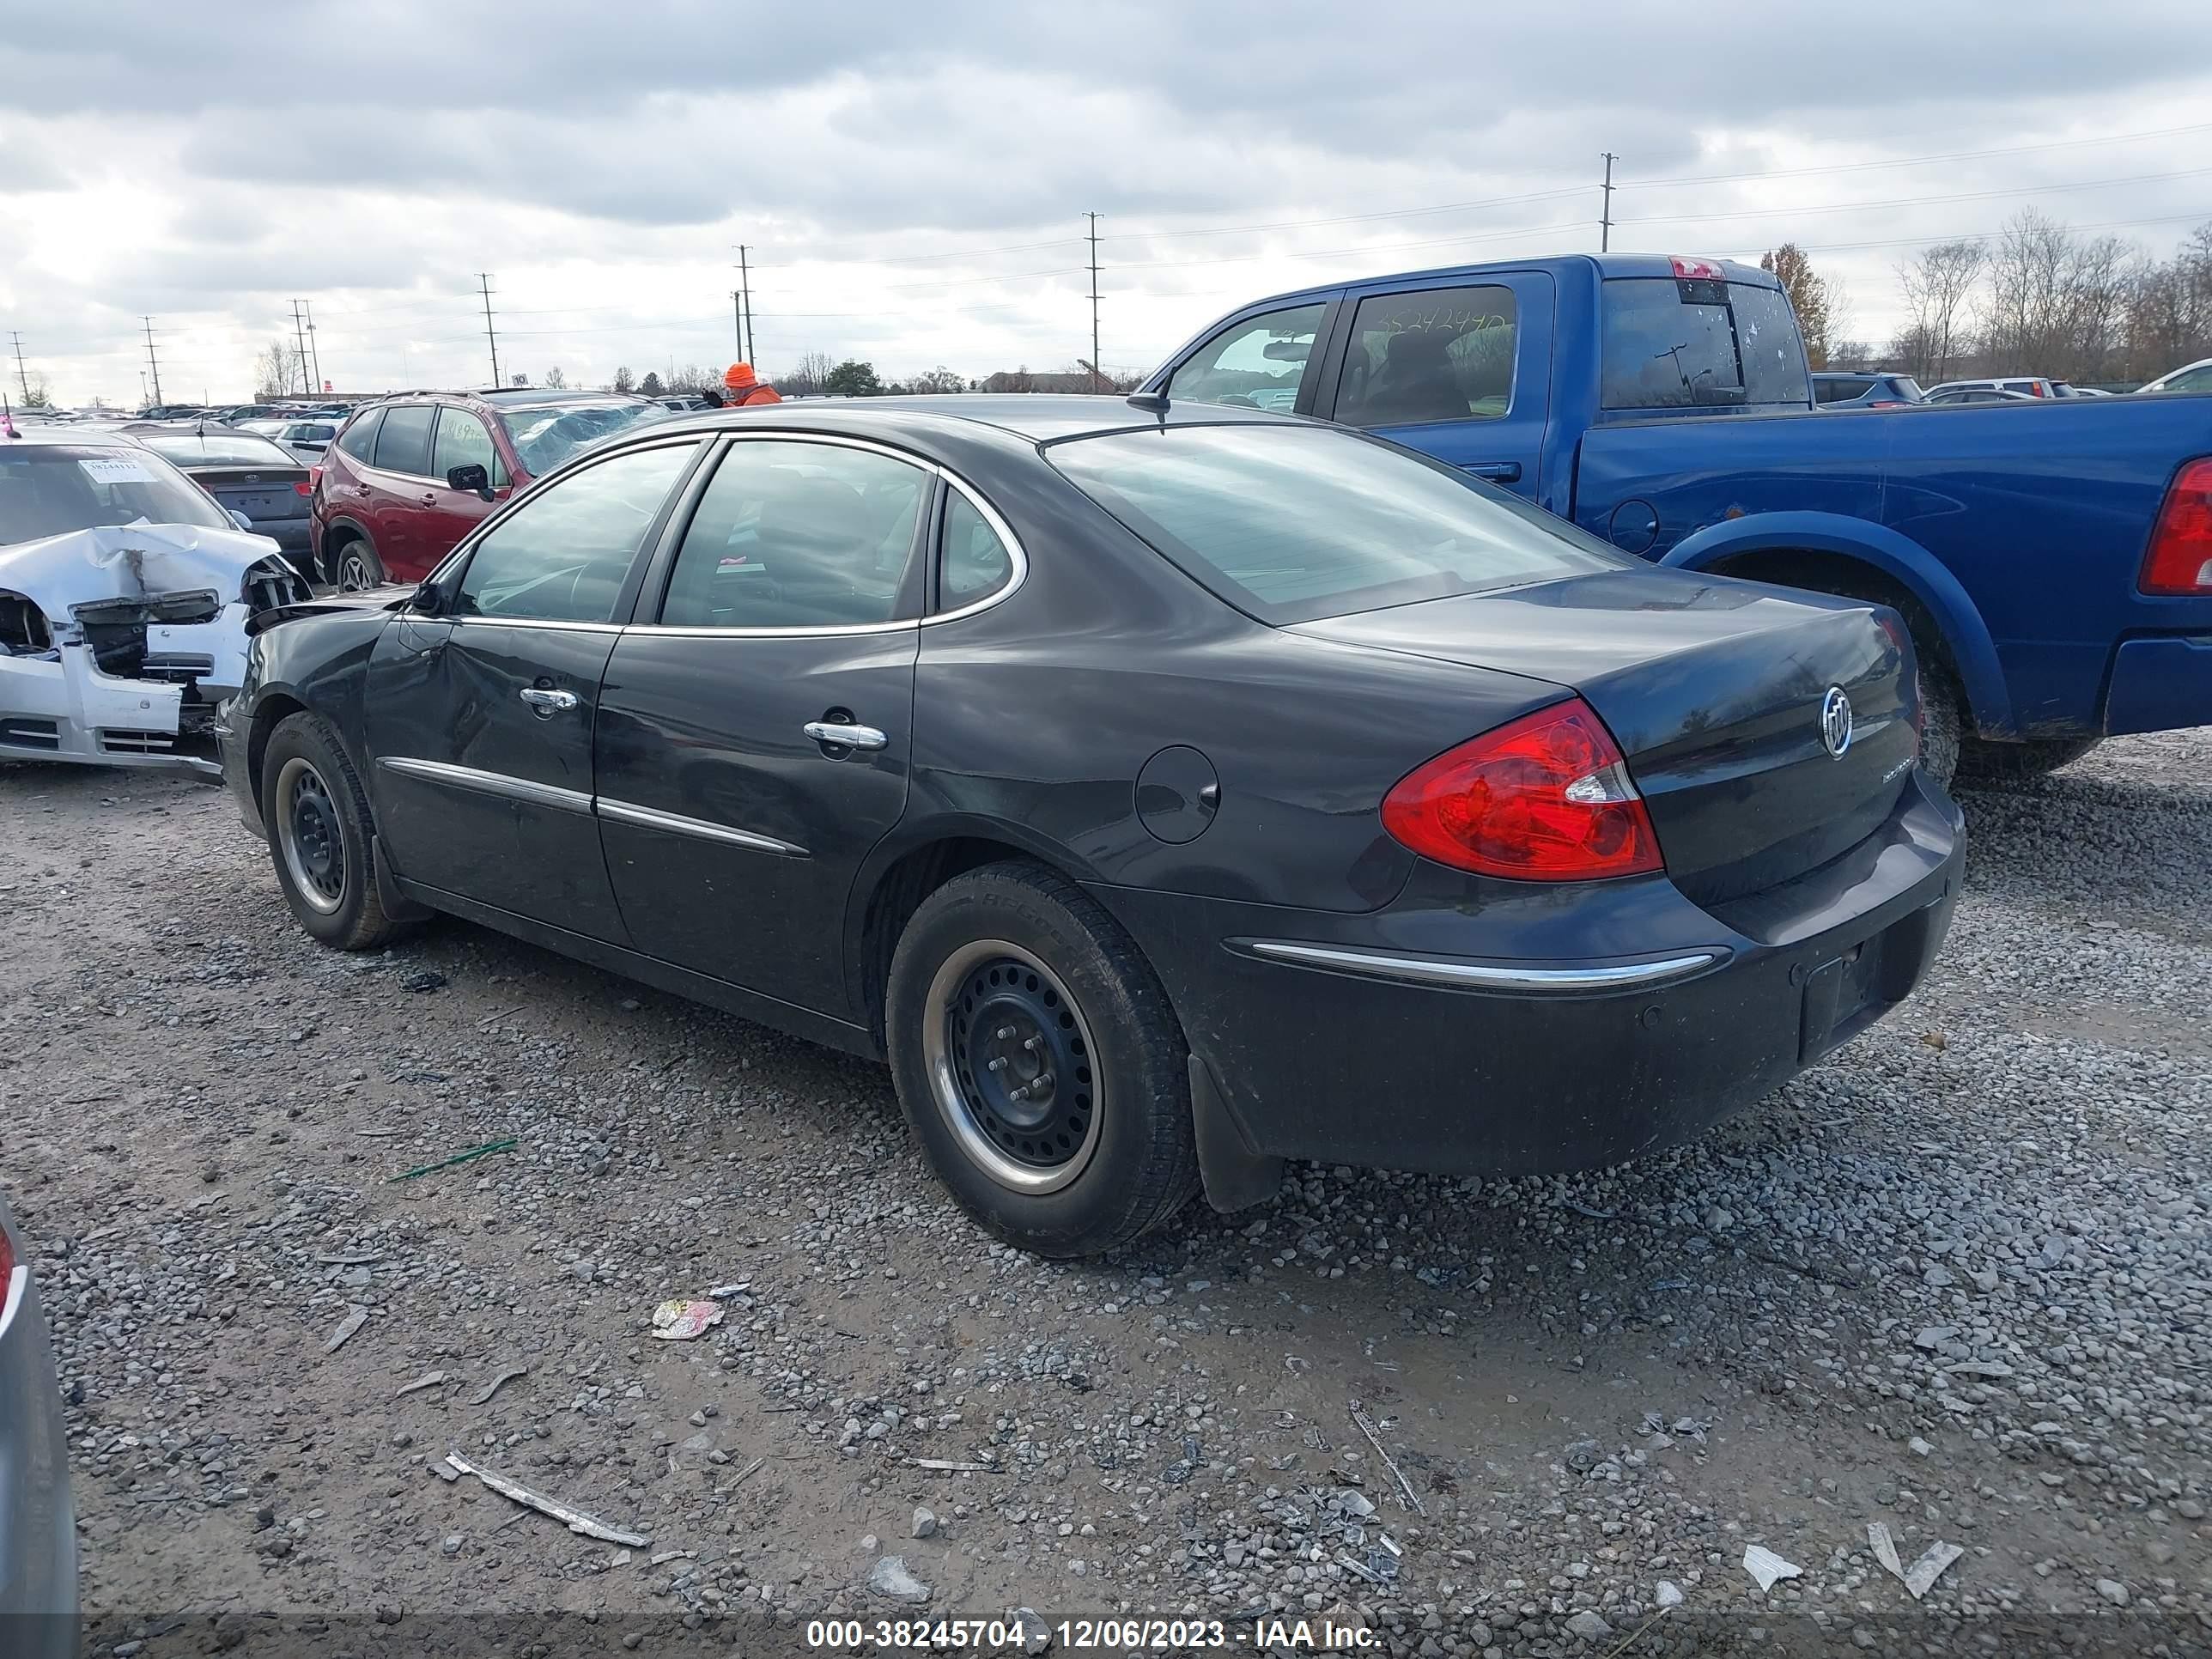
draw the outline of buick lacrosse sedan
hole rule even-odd
[[[1910,644],[1896,615],[1866,605],[1650,567],[1449,467],[1358,433],[1222,406],[1035,397],[784,404],[656,424],[575,459],[490,517],[418,586],[265,618],[224,726],[225,771],[301,926],[337,948],[372,949],[427,912],[447,912],[827,1044],[886,1060],[922,1152],[964,1207],[997,1234],[1049,1255],[1105,1250],[1167,1218],[1200,1187],[1224,1211],[1273,1195],[1286,1158],[1468,1174],[1559,1170],[1621,1159],[1683,1139],[1771,1090],[1905,999],[1940,945],[1964,868],[1959,812],[1920,773]]]

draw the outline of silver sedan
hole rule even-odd
[[[30,1270],[24,1241],[3,1199],[0,1196],[0,1647],[20,1659],[61,1659],[75,1651],[78,1602],[75,1532],[62,1405],[47,1326]]]

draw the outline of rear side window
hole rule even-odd
[[[1669,278],[1616,278],[1603,283],[1603,406],[1609,410],[1806,404],[1810,401],[1807,372],[1795,318],[1780,290],[1751,283]]]
[[[1045,450],[1054,465],[1141,539],[1221,599],[1273,626],[1622,568],[1632,561],[1562,521],[1432,460],[1346,432],[1283,423],[1176,427],[1063,441]]]
[[[943,521],[939,606],[947,611],[975,604],[1006,584],[1013,574],[1012,559],[1003,540],[975,506],[960,490],[948,490]]]
[[[879,624],[898,619],[920,518],[928,497],[931,476],[915,466],[876,452],[815,443],[750,440],[731,446],[700,500],[678,551],[659,618],[665,626],[811,629]]]
[[[438,408],[433,404],[397,405],[387,408],[376,441],[374,464],[379,468],[416,476],[428,476],[431,429]]]
[[[1495,285],[1450,288],[1368,297],[1358,308],[1334,418],[1348,424],[1374,426],[1501,418],[1507,411],[1513,386],[1516,312],[1511,289]]]
[[[348,425],[337,441],[337,447],[349,456],[365,463],[370,462],[383,411],[381,407],[371,410]]]
[[[1279,412],[1291,412],[1303,381],[1314,365],[1316,336],[1327,307],[1318,302],[1268,313],[1233,324],[1206,343],[1172,375],[1168,389],[1170,398],[1257,407]]]
[[[1874,388],[1871,380],[1854,379],[1820,379],[1814,381],[1814,394],[1816,401],[1824,404],[1850,400],[1863,395]]]

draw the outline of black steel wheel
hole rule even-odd
[[[360,951],[380,946],[403,928],[386,914],[376,886],[373,863],[374,830],[365,793],[334,733],[317,715],[303,712],[287,717],[271,733],[261,762],[260,804],[277,881],[295,917],[312,937],[340,949]]]
[[[1163,988],[1137,946],[1092,898],[1054,871],[1010,861],[957,876],[923,901],[903,931],[893,957],[885,996],[886,1042],[902,1109],[933,1169],[968,1212],[1001,1237],[1045,1255],[1071,1258],[1124,1244],[1173,1214],[1198,1187],[1185,1040]]]

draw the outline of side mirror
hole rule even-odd
[[[253,532],[254,527],[252,520],[243,513],[235,509],[228,510],[228,515],[238,530],[250,533]]]
[[[428,616],[436,616],[444,609],[443,592],[434,583],[426,581],[419,586],[410,599],[408,609],[414,612]]]
[[[456,491],[472,491],[487,501],[495,499],[489,484],[488,471],[482,464],[469,463],[450,468],[446,475],[448,487]]]

